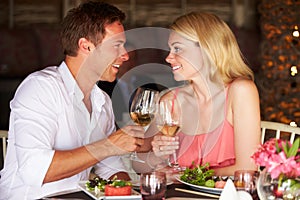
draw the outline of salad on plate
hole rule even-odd
[[[79,187],[87,194],[95,199],[141,199],[141,194],[132,189],[132,183],[129,181],[122,180],[118,180],[115,178],[112,180],[106,180],[99,177],[92,178],[94,179],[79,182]]]
[[[191,168],[186,168],[183,172],[183,173],[177,176],[176,177],[177,180],[182,183],[188,185],[194,189],[197,190],[210,193],[219,194],[221,193],[225,185],[227,180],[230,177],[227,177],[215,176],[214,170],[209,168],[209,163],[205,163],[204,165],[195,165],[193,164]]]

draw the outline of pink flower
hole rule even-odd
[[[286,142],[282,140],[273,138],[266,142],[262,145],[260,145],[258,149],[251,157],[254,161],[256,165],[260,166],[264,166],[271,175],[272,178],[277,178],[280,174],[284,174],[287,177],[295,177],[300,176],[300,155],[298,155],[300,151],[298,138],[296,142],[298,142],[293,146],[296,151],[290,150],[294,148],[290,142]]]
[[[271,175],[272,178],[277,178],[281,173],[286,174],[296,171],[296,160],[295,162],[294,157],[286,158],[286,156],[284,152],[280,152],[279,154],[275,154],[270,157],[269,161],[266,166],[268,170],[267,170]]]

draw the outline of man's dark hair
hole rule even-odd
[[[78,42],[80,38],[85,38],[92,42],[95,46],[101,42],[105,35],[105,26],[112,23],[116,21],[122,22],[125,18],[125,14],[120,10],[116,7],[107,3],[94,1],[89,1],[79,5],[79,6],[70,10],[62,21],[61,34],[62,45],[65,55],[73,56],[77,55],[78,46]]]

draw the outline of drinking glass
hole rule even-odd
[[[163,200],[165,199],[166,189],[167,188],[166,183],[166,174],[165,172],[161,172],[155,171],[156,172],[143,173],[141,174],[140,179],[140,191],[142,195],[142,199],[145,200]]]
[[[155,115],[156,107],[156,103],[158,96],[159,92],[155,90],[141,87],[139,87],[136,91],[131,103],[130,110],[130,116],[134,123],[144,127],[145,131],[146,131]],[[144,161],[138,158],[136,152],[132,152],[130,159],[135,161],[144,162]]]
[[[234,184],[238,192],[240,190],[248,192],[251,196],[252,196],[253,200],[257,200],[259,199],[258,197],[256,183],[258,179],[259,175],[259,172],[254,170],[238,170],[234,172]]]
[[[180,129],[180,116],[179,112],[175,112],[176,108],[178,108],[178,102],[174,99],[170,100],[170,99],[166,100],[163,100],[159,102],[157,112],[156,120],[156,124],[159,130],[163,135],[171,137],[175,137],[175,136]],[[177,156],[175,152],[173,155],[174,160],[174,164],[169,162],[169,164],[173,169],[175,171],[181,171],[181,169],[177,161]]]

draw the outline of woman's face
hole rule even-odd
[[[170,35],[169,37],[168,44],[170,48],[170,52],[168,56],[166,57],[166,61],[171,64],[172,70],[174,75],[174,79],[177,81],[188,80],[192,80],[199,75],[199,71],[202,67],[203,63],[202,54],[201,50],[198,44],[195,42],[187,39],[177,33],[173,31]]]

